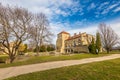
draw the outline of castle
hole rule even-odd
[[[87,52],[88,53],[89,52],[88,47],[92,40],[92,38],[95,36],[85,33],[86,32],[82,33],[76,34],[75,32],[73,36],[70,35],[70,33],[63,31],[61,32],[57,35],[56,47],[56,51],[62,53],[74,53]]]

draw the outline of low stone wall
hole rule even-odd
[[[67,48],[65,50],[66,53],[89,53],[89,51],[88,46],[81,45],[83,46],[78,46]]]
[[[73,48],[73,52],[82,53],[80,52],[89,53],[88,46],[80,46]]]

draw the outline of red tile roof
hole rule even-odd
[[[66,41],[78,38],[82,35],[78,34],[80,35],[76,35],[68,38]]]
[[[77,34],[79,35],[75,35],[73,36],[68,38],[66,41],[74,39],[81,37],[82,34]],[[89,35],[84,35],[86,36],[82,36],[85,37]]]
[[[63,31],[58,34],[64,33],[65,34],[70,34],[67,32]]]

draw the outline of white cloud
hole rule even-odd
[[[118,35],[120,38],[120,19],[115,19],[117,20],[113,20],[106,23],[111,26],[111,27]]]
[[[34,13],[42,12],[46,14],[49,20],[52,20],[50,19],[53,18],[53,19],[59,16],[59,15],[66,16],[71,15],[77,12],[77,11],[82,12],[82,6],[77,4],[79,4],[79,1],[67,0],[29,0],[31,1],[27,0],[0,0],[0,3],[4,4],[2,5],[7,5],[9,4],[10,6],[14,6],[18,5],[17,6],[25,8]],[[66,22],[67,23],[61,23],[57,22],[55,23],[51,21],[50,21],[51,31],[55,34],[54,38],[56,38],[57,33],[60,33],[58,32],[65,30],[63,31],[68,31],[72,28],[70,28],[70,24]],[[68,9],[69,11],[66,10]],[[54,42],[55,44],[55,39]]]
[[[95,8],[95,6],[96,8],[95,3],[91,3],[91,8]]]
[[[55,10],[55,13],[59,15],[67,16],[71,14],[68,12],[66,12],[62,10],[58,9],[59,10]]]
[[[106,14],[110,11],[109,10],[105,10],[107,9],[103,10],[104,11],[100,13],[102,14]]]
[[[71,15],[77,12],[78,10],[81,14],[79,15],[83,15],[84,13],[82,12],[84,8],[82,7],[85,7],[79,4],[78,6],[79,1],[75,2],[72,0],[29,0],[31,1],[27,0],[0,0],[0,1],[3,5],[7,5],[8,4],[12,6],[17,6],[15,5],[26,8],[32,12],[34,13],[41,12],[45,13],[48,17],[49,19],[52,18],[58,17],[54,15],[61,15],[66,16]],[[75,33],[83,32],[87,32],[87,33],[95,35],[97,28],[98,24],[90,25],[86,25],[86,27],[81,28],[81,27],[83,23],[86,24],[85,21],[86,23],[85,19],[82,21],[78,21],[74,23],[72,23],[72,26],[69,22],[63,23],[55,22],[57,23],[51,22],[50,21],[51,30],[54,34],[55,36],[53,38],[54,41],[52,42],[55,44],[57,36],[58,33],[62,31],[66,31],[72,34],[73,35]],[[118,21],[106,22],[109,24],[110,24],[115,31],[116,33],[120,35],[120,25],[119,27],[120,23],[119,24],[120,20]],[[106,9],[108,8],[106,6],[110,3],[108,2],[104,2],[104,3],[100,5],[97,9],[100,10],[105,7],[106,7],[105,9]],[[97,4],[91,3],[91,8],[95,8],[95,5]],[[115,4],[109,7],[111,9],[117,6]],[[120,9],[118,6],[114,11],[119,11]],[[103,14],[107,13],[107,11],[105,12],[104,10]],[[95,13],[99,15],[101,13],[97,12],[99,13]],[[69,13],[66,9],[70,10]],[[62,10],[61,7],[64,9],[66,10]],[[74,26],[76,27],[78,28],[74,28]],[[96,17],[98,17],[97,15]]]
[[[120,8],[118,7],[117,7],[120,3],[120,1],[118,1],[118,2],[111,5],[107,5],[110,3],[106,2],[100,5],[100,8],[99,6],[98,10],[102,10],[101,14],[106,14],[110,12],[111,11],[116,12],[120,11]],[[117,8],[114,10],[114,9],[116,6]]]
[[[88,24],[86,27],[82,27],[80,26],[77,28],[72,27],[71,29],[71,25],[68,23],[58,23],[50,25],[52,26],[52,30],[54,34],[55,34],[53,43],[55,44],[56,43],[57,35],[59,32],[64,31],[68,32],[72,35],[75,33],[79,34],[77,33],[82,32],[80,33],[85,32],[89,34],[95,35],[99,25],[99,23],[91,25],[88,26]],[[111,27],[118,35],[120,38],[120,22],[119,24],[120,20],[120,19],[118,19],[114,20],[105,22],[106,24],[111,26]],[[79,22],[73,23],[74,26],[77,26],[82,23]]]
[[[51,31],[54,35],[53,38],[53,44],[55,44],[57,39],[57,34],[61,32],[62,31],[67,31],[71,30],[70,25],[67,23],[62,23],[59,22],[55,23],[50,23]]]
[[[54,34],[53,40],[53,44],[55,44],[57,39],[57,34],[61,32],[61,31],[65,31],[70,33],[72,35],[75,33],[79,34],[77,33],[82,32],[80,33],[85,32],[86,32],[86,33],[95,35],[95,34],[97,30],[97,26],[99,25],[91,25],[88,27],[89,26],[85,27],[82,27],[80,26],[82,22],[76,21],[78,22],[72,23],[72,25],[69,23],[52,23],[50,24],[51,28],[51,30]],[[74,27],[75,26],[79,27],[78,28],[74,28]],[[72,27],[71,28],[71,26],[72,26]],[[74,26],[73,26],[73,25],[74,25]]]
[[[120,4],[118,3],[116,4],[114,4],[109,7],[109,9],[111,9],[117,6],[118,5]]]
[[[109,6],[108,9],[112,9],[116,7],[120,4],[120,1],[116,1],[116,2]]]
[[[79,8],[78,3],[79,2],[75,2],[72,0],[29,0],[31,1],[27,0],[1,0],[0,3],[2,3],[4,5],[8,5],[9,4],[11,6],[17,6],[15,5],[26,8],[32,12],[34,13],[41,12],[45,13],[47,16],[47,17],[52,18],[51,16],[56,15],[61,15],[65,16],[72,15],[72,14],[81,9],[82,8],[79,9],[78,6]],[[66,12],[66,9],[70,9],[69,13],[67,10]]]
[[[97,30],[97,25],[92,25],[90,26],[85,28],[81,28],[68,30],[68,33],[69,31],[72,36],[75,32],[76,33],[78,34],[80,31],[81,33],[85,32],[89,34],[95,35],[95,34]]]
[[[98,10],[101,10],[102,9],[109,4],[109,2],[105,2],[101,4],[98,8]]]
[[[105,14],[109,12],[109,9],[107,9],[108,7],[109,2],[105,2],[101,4],[96,8],[97,10],[95,13],[97,18],[98,17],[99,17],[100,14]]]
[[[116,7],[120,4],[120,2],[116,2],[118,3],[114,3],[114,4],[109,6],[105,9],[104,10],[102,13],[102,14],[106,14],[107,13],[111,10]],[[120,9],[116,8],[118,9],[113,10],[113,12],[116,12],[120,10]]]
[[[120,11],[120,7],[118,7],[112,12],[116,12]]]
[[[94,9],[96,7],[95,3],[91,3],[89,7],[88,5],[88,10]]]
[[[79,15],[81,16],[85,14],[83,13],[82,11]]]

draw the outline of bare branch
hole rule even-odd
[[[0,5],[0,32],[1,30],[0,35],[0,41],[5,48],[5,50],[2,51],[9,55],[11,62],[15,59],[15,57],[17,54],[18,48],[22,42],[28,38],[28,34],[27,31],[29,27],[30,23],[31,25],[32,16],[31,18],[32,14],[27,11],[27,10],[23,8],[13,7],[14,8],[7,6],[8,7],[3,7],[5,6]],[[6,50],[7,48],[7,51],[4,51]]]
[[[49,28],[49,23],[45,15],[46,14],[40,13],[38,14],[34,14],[33,25],[29,30],[29,32],[31,35],[31,39],[35,42],[36,46],[36,48],[39,46],[43,45],[43,43],[48,41],[48,38],[49,40],[51,35],[52,37],[52,35]],[[37,49],[37,54],[39,50],[40,49]]]
[[[102,42],[102,43],[104,47],[107,51],[109,54],[109,52],[112,48],[113,47],[117,44],[119,43],[119,38],[117,34],[115,33],[111,27],[106,25],[105,23],[101,23],[99,26],[99,32],[101,36]]]

